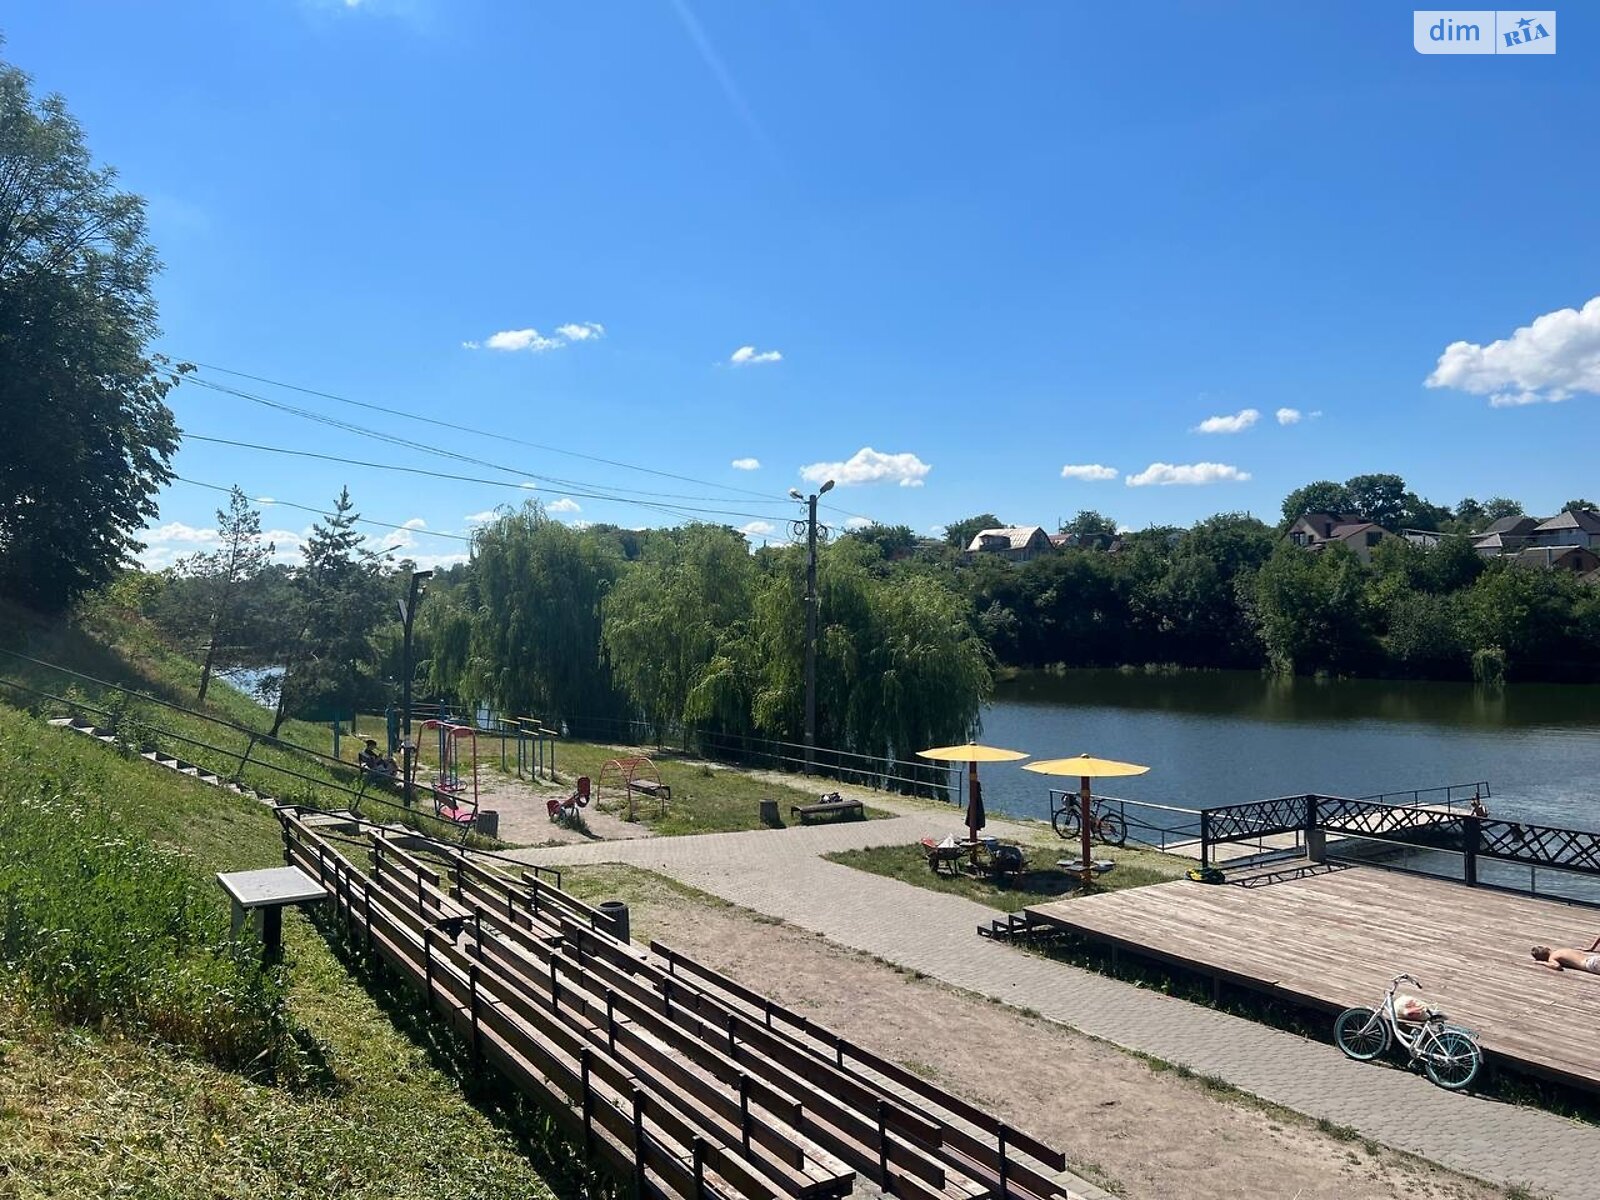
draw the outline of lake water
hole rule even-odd
[[[1521,684],[1490,692],[1468,684],[1268,678],[1251,672],[1197,672],[1163,676],[1081,669],[1064,673],[1026,673],[998,685],[993,703],[984,711],[982,741],[1044,757],[1090,754],[1149,765],[1147,776],[1108,780],[1095,791],[1132,799],[1196,808],[1306,792],[1351,796],[1488,780],[1493,815],[1600,830],[1600,686]],[[986,805],[993,811],[1047,817],[1050,786],[1076,787],[1076,780],[1051,781],[1004,763],[981,767]]]

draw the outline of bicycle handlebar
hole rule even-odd
[[[1390,991],[1393,992],[1401,981],[1406,980],[1411,982],[1419,988],[1425,987],[1420,980],[1408,973],[1402,973],[1397,975],[1391,980]]]

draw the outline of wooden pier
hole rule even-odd
[[[1587,949],[1600,933],[1600,911],[1371,867],[1310,868],[1300,860],[1263,867],[1256,886],[1211,885],[1182,881],[1037,905],[1026,910],[1027,919],[1133,955],[1198,972],[1212,979],[1332,1014],[1349,1006],[1377,1004],[1393,976],[1406,971],[1424,981],[1423,997],[1477,1034],[1490,1061],[1587,1090],[1600,1091],[1600,1047],[1594,1036],[1600,1005],[1600,976],[1570,971],[1557,973],[1533,963],[1528,950],[1534,943]]]

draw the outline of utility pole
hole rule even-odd
[[[403,626],[402,729],[402,757],[405,804],[409,807],[413,804],[414,746],[411,735],[412,694],[414,670],[413,655],[413,626],[416,609],[424,590],[423,585],[432,575],[432,571],[413,571],[411,575],[408,598],[399,602],[399,610]]]
[[[807,504],[807,519],[795,525],[804,525],[807,544],[805,659],[804,765],[807,776],[814,773],[816,734],[816,690],[815,667],[819,596],[817,590],[817,552],[818,532],[817,509],[819,496],[834,488],[834,480],[828,480],[813,494],[804,497],[797,489],[790,489],[791,497]]]

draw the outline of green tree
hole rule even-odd
[[[355,529],[359,519],[346,487],[336,500],[334,512],[317,521],[302,549],[302,563],[295,577],[299,629],[289,645],[272,733],[275,737],[287,714],[333,719],[353,714],[361,700],[375,701],[366,669],[374,660],[373,634],[388,614],[393,598],[383,579],[380,557],[365,547],[365,536]]]
[[[945,542],[958,550],[965,550],[975,535],[982,530],[1001,527],[1004,523],[992,513],[984,513],[946,525]]]
[[[1407,489],[1404,481],[1398,474],[1380,474],[1357,475],[1346,482],[1345,487],[1349,497],[1351,509],[1363,519],[1391,530],[1399,529],[1405,524],[1408,511],[1408,499],[1417,499]]]
[[[267,567],[275,548],[262,534],[260,512],[252,507],[243,491],[235,485],[230,491],[228,508],[217,510],[218,548],[190,556],[176,563],[175,574],[192,582],[191,595],[203,606],[198,614],[205,638],[205,648],[196,699],[204,702],[216,664],[219,646],[224,647],[225,662],[234,649],[226,643],[238,633],[248,594],[257,576]]]
[[[1485,501],[1483,506],[1484,514],[1487,518],[1486,524],[1511,516],[1520,516],[1524,514],[1524,509],[1520,502],[1506,497],[1497,496]]]
[[[851,530],[846,536],[877,547],[882,558],[886,561],[902,556],[912,550],[916,544],[916,536],[910,527],[905,525],[888,525],[875,522],[860,528]]]
[[[1117,531],[1116,521],[1093,510],[1080,510],[1071,521],[1061,524],[1059,532],[1081,537],[1096,535],[1115,535]]]
[[[1343,546],[1335,545],[1315,553],[1281,542],[1254,578],[1253,597],[1254,616],[1269,664],[1281,673],[1356,672],[1371,661],[1373,644],[1363,571],[1359,560]]]
[[[1296,489],[1284,499],[1281,510],[1284,524],[1289,525],[1308,513],[1324,512],[1337,514],[1352,511],[1353,505],[1347,485],[1327,480],[1320,480]]]
[[[520,511],[505,513],[474,536],[472,631],[470,662],[478,668],[452,683],[464,699],[487,701],[504,711],[533,715],[551,724],[565,720],[576,729],[600,733],[617,710],[616,696],[602,658],[602,613],[622,565],[612,546],[549,518],[537,501],[529,501]]]
[[[34,101],[26,74],[0,61],[0,408],[13,435],[0,441],[0,592],[40,609],[57,611],[108,579],[142,547],[134,533],[157,513],[154,495],[171,477],[169,464],[179,436],[164,399],[181,372],[147,350],[158,329],[151,282],[159,266],[147,238],[143,201],[115,187],[115,171],[93,165],[80,128],[57,95]]]
[[[1600,508],[1594,501],[1582,497],[1575,499],[1569,499],[1564,503],[1562,511],[1593,511]]]

